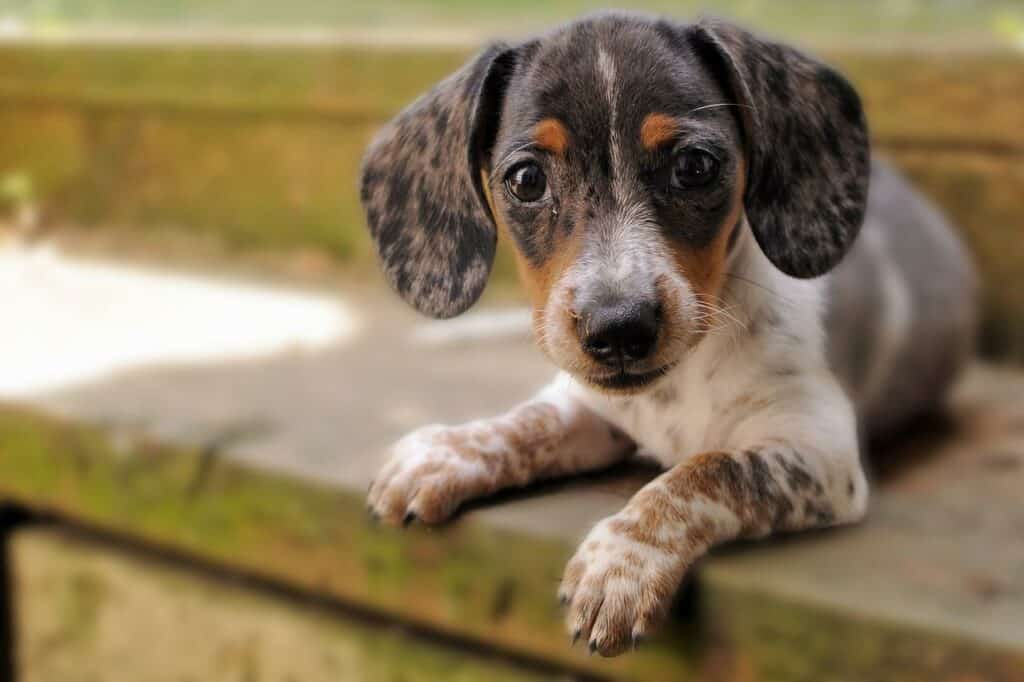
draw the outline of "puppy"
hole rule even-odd
[[[713,546],[729,540],[854,522],[865,514],[869,491],[859,454],[859,434],[883,434],[934,408],[970,353],[975,323],[975,277],[962,247],[944,220],[895,173],[872,159],[859,95],[837,71],[789,47],[764,40],[728,23],[705,21],[691,25],[633,15],[607,14],[583,19],[523,44],[491,46],[396,117],[376,138],[365,157],[361,196],[385,275],[404,300],[431,317],[453,317],[474,304],[489,277],[498,233],[515,245],[521,277],[531,299],[537,344],[562,371],[538,396],[501,416],[457,426],[428,426],[402,438],[370,490],[369,505],[385,522],[442,522],[467,500],[542,479],[601,469],[641,451],[666,467],[616,515],[597,523],[567,566],[560,589],[571,634],[605,656],[619,654],[648,634],[664,614],[687,569]]]

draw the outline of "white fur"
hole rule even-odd
[[[609,52],[599,47],[597,56],[598,72],[601,77],[604,89],[604,94],[609,106],[609,123],[608,127],[609,137],[608,143],[613,167],[618,168],[623,168],[621,144],[618,129],[618,106],[617,102],[619,90],[617,68]],[[624,180],[619,176],[613,181],[612,192],[615,199],[621,202],[626,195]]]
[[[578,400],[627,433],[643,451],[667,468],[703,452],[740,450],[783,439],[830,458],[828,465],[859,479],[860,471],[854,410],[826,364],[822,315],[827,279],[799,280],[787,277],[772,266],[745,230],[729,263],[730,272],[743,278],[727,281],[722,302],[732,319],[725,317],[665,377],[637,396],[612,396],[585,385],[565,373],[558,382]],[[858,496],[848,504],[844,494],[835,498],[844,518],[857,516],[864,507],[866,487],[860,480]],[[745,395],[758,407],[750,412],[728,408]],[[667,405],[655,399],[654,393],[671,387],[676,397]],[[758,321],[767,318],[777,322],[773,327]],[[756,337],[748,330],[759,327]]]

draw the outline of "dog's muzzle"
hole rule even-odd
[[[597,363],[619,372],[627,372],[651,356],[657,343],[661,319],[660,307],[657,301],[652,299],[632,300],[617,299],[586,304],[576,311],[576,331],[584,352]]]

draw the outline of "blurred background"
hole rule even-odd
[[[540,387],[552,371],[531,347],[509,253],[502,249],[491,286],[477,310],[453,322],[429,323],[403,308],[378,276],[358,201],[358,160],[376,128],[490,39],[511,40],[607,5],[581,0],[374,0],[0,0],[0,520],[4,541],[0,634],[0,680],[852,679],[1024,679],[1024,509],[1024,381],[1014,368],[1024,359],[1024,7],[1019,0],[758,0],[618,2],[615,6],[687,18],[716,14],[805,47],[841,67],[863,93],[876,148],[903,169],[957,224],[984,273],[982,359],[958,394],[952,422],[901,445],[912,454],[883,489],[875,516],[862,530],[717,556],[702,573],[700,609],[682,604],[666,634],[645,651],[610,664],[568,650],[552,597],[567,551],[590,523],[616,509],[651,472],[638,468],[508,499],[442,531],[398,534],[367,525],[361,497],[386,445],[411,428],[433,421],[456,422],[503,410]]]

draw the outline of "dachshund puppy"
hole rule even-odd
[[[605,656],[619,654],[648,634],[665,612],[687,569],[712,547],[729,540],[854,522],[864,516],[869,491],[860,459],[859,435],[886,433],[936,406],[970,353],[975,321],[974,272],[951,228],[895,172],[871,159],[865,116],[857,93],[837,71],[785,45],[769,42],[727,23],[708,21],[688,25],[623,13],[589,17],[522,44],[491,46],[398,115],[373,141],[363,167],[362,198],[385,275],[400,295],[421,312],[444,319],[473,305],[488,279],[499,233],[515,246],[521,276],[532,302],[536,342],[562,372],[533,399],[501,416],[457,426],[428,426],[402,438],[370,490],[369,505],[385,522],[441,522],[467,500],[542,479],[601,469],[642,451],[666,468],[615,515],[597,523],[568,564],[560,590],[571,633]]]

